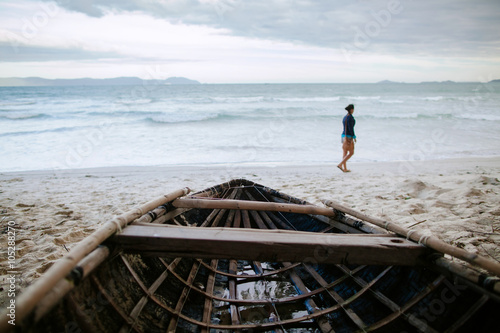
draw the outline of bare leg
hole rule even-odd
[[[343,147],[343,159],[338,166],[343,172],[348,172],[351,170],[348,170],[346,164],[349,159],[353,156],[354,152],[354,144],[353,140],[346,139],[344,142]]]
[[[346,168],[345,163],[347,160],[346,158],[348,154],[348,150],[343,147],[343,155],[342,160],[338,165],[337,167],[341,169],[344,173]]]

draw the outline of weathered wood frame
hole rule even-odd
[[[158,256],[166,256],[200,258],[233,259],[279,262],[318,262],[332,264],[408,265],[417,265],[422,263],[420,259],[431,251],[427,248],[393,235],[343,234],[322,234],[292,231],[252,229],[214,228],[201,228],[183,227],[151,224],[149,225],[131,225],[113,238],[112,242],[127,251]]]

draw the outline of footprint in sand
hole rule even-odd
[[[481,190],[473,188],[472,187],[465,195],[465,196],[470,197],[479,197],[484,196],[484,194]]]
[[[413,204],[408,211],[410,214],[415,215],[427,213],[427,212],[422,204]]]

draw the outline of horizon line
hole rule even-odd
[[[387,79],[374,82],[224,82],[220,83],[208,82],[201,82],[197,80],[179,76],[174,76],[162,79],[145,79],[133,76],[125,76],[101,78],[86,77],[70,78],[47,78],[35,76],[31,76],[27,77],[0,77],[0,80],[19,79],[23,80],[28,79],[39,79],[51,81],[60,80],[94,80],[98,81],[101,80],[124,79],[138,79],[144,81],[165,81],[174,78],[180,78],[192,81],[196,81],[198,83],[188,84],[169,84],[172,85],[194,85],[201,84],[199,85],[236,84],[266,84],[270,85],[275,84],[411,84],[434,83],[490,83],[500,81],[500,79],[493,79],[489,81],[455,81],[451,80],[437,81],[430,81],[408,82],[387,80]],[[14,86],[0,86],[1,87],[16,87]],[[34,85],[24,85],[26,86],[32,86]],[[123,84],[126,85],[133,85],[131,84]],[[20,86],[25,86],[23,85],[17,85]]]

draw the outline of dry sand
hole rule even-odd
[[[496,260],[500,260],[500,180],[500,157],[489,158],[444,160],[419,162],[361,163],[350,163],[351,173],[342,173],[334,165],[322,166],[277,166],[273,167],[231,166],[193,167],[137,167],[58,171],[44,171],[0,174],[1,249],[0,262],[0,306],[4,305],[7,298],[8,257],[6,228],[8,223],[15,223],[16,235],[16,268],[21,282],[17,285],[21,290],[30,284],[78,242],[114,216],[169,192],[187,186],[196,191],[235,178],[245,178],[320,205],[322,199],[330,199],[372,216],[387,219],[405,226],[431,233],[447,242]]]

